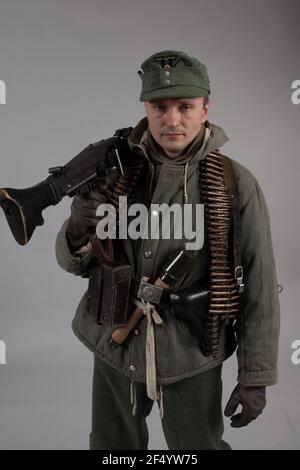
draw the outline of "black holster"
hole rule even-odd
[[[130,289],[132,273],[130,265],[125,265],[111,266],[104,264],[98,265],[91,269],[88,289],[87,308],[94,316],[96,323],[110,327],[122,326],[126,324],[130,296]]]
[[[209,284],[202,284],[198,281],[186,287],[178,289],[174,289],[171,291],[169,299],[170,313],[187,324],[191,333],[199,340],[199,347],[203,355],[208,356],[210,353],[208,345],[208,339],[206,325],[208,308],[209,308],[211,294]]]

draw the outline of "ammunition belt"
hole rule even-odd
[[[123,174],[114,182],[113,187],[103,184],[103,180],[99,179],[98,188],[102,194],[106,196],[106,203],[112,204],[116,210],[117,222],[121,211],[119,197],[122,196],[126,196],[128,202],[135,198],[138,184],[145,172],[146,166],[146,161],[141,159],[140,157],[136,157],[130,154],[129,162],[126,162],[123,168]],[[96,235],[92,240],[92,246],[97,259],[101,263],[105,263],[110,266],[122,263],[123,256],[121,254],[121,259],[122,260],[116,261],[120,256],[116,256],[115,244],[112,239],[109,238],[105,241],[100,240]]]
[[[225,178],[225,157],[218,153],[210,153],[200,163],[199,179],[201,202],[204,203],[204,211],[205,225],[208,237],[211,257],[210,274],[210,287],[211,293],[210,304],[207,315],[207,328],[209,348],[214,358],[218,357],[217,356],[221,322],[225,320],[228,323],[236,317],[240,309],[240,296],[238,287],[230,266],[229,259],[229,235],[232,212],[232,207],[230,195]]]
[[[112,203],[116,209],[118,215],[120,210],[119,203],[119,196],[127,196],[129,202],[135,195],[137,189],[137,185],[141,177],[144,172],[146,162],[139,157],[133,157],[130,165],[125,166],[123,175],[120,176],[115,185],[113,189],[109,193],[109,197],[107,201]]]

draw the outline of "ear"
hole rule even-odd
[[[203,105],[202,114],[201,122],[204,123],[208,118],[208,114],[209,106],[210,102],[208,102]]]
[[[204,108],[206,109],[207,113],[210,106],[210,99],[208,99],[208,101],[204,104]]]

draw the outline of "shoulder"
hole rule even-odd
[[[218,152],[220,154],[225,157],[229,159],[232,165],[237,184],[240,200],[240,207],[244,207],[247,203],[251,197],[255,190],[259,185],[256,177],[244,166],[233,158]]]
[[[257,184],[257,180],[255,176],[250,172],[250,170],[234,159],[230,157],[230,160],[232,164],[234,172],[236,176],[239,186],[241,190],[253,192],[254,189],[256,184]]]

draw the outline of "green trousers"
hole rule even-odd
[[[230,449],[230,447],[222,438],[224,428],[221,403],[222,393],[222,383],[221,378],[222,364],[206,372],[163,387],[163,402],[164,414],[161,421],[164,435],[169,449],[184,450],[215,450]],[[132,381],[111,367],[95,356],[93,383],[92,410],[92,431],[90,435],[90,450],[148,450],[148,431],[146,418],[150,413],[154,402],[147,397],[146,384],[139,382],[134,382],[136,398],[136,414],[132,415],[131,390]]]

